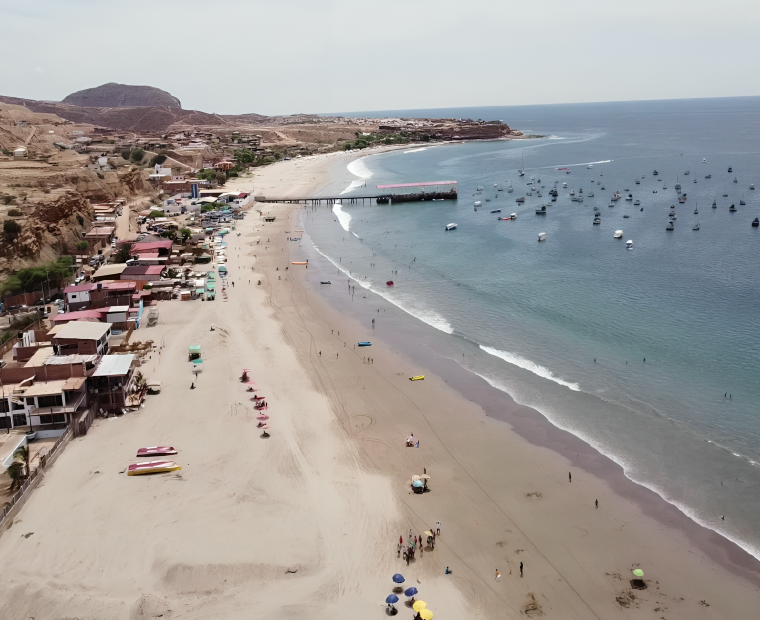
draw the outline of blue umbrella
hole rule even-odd
[[[402,583],[405,581],[404,577],[400,574],[395,574],[392,579],[396,583]]]
[[[411,597],[415,596],[418,592],[418,591],[416,587],[410,587],[404,592],[405,596],[410,597]]]
[[[398,602],[399,598],[394,594],[390,594],[386,599],[386,603],[389,604],[393,604]]]

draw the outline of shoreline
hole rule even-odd
[[[534,407],[516,402],[508,390],[492,385],[487,378],[467,368],[455,363],[459,373],[479,378],[487,388],[505,396],[515,407],[523,407],[528,415],[547,426],[542,432],[553,437],[550,443],[536,443],[545,447],[555,446],[555,452],[561,453],[567,449],[566,444],[581,445],[587,453],[580,462],[597,463],[596,468],[588,470],[615,485],[623,496],[635,498],[646,514],[657,516],[664,523],[672,521],[671,517],[686,519],[685,526],[689,528],[691,539],[715,557],[729,557],[742,571],[749,570],[756,585],[760,583],[760,557],[753,552],[753,544],[734,539],[728,534],[715,529],[689,513],[688,507],[667,499],[655,488],[626,474],[624,468],[613,455],[607,454],[576,433],[556,424],[550,417]],[[399,310],[410,319],[424,325],[423,330],[430,327],[439,332],[450,334],[447,330],[416,315],[396,301],[369,287],[349,270],[322,252],[314,242],[310,240],[312,248],[326,261],[362,287],[368,294],[375,295]],[[535,421],[517,433],[529,441],[536,435]],[[410,356],[410,349],[397,339],[384,336],[386,340]],[[431,357],[436,357],[437,361],[444,362],[434,354],[420,357],[426,365]],[[468,398],[480,402],[470,388]],[[518,421],[507,418],[502,420],[514,425]],[[456,372],[449,369],[446,376],[451,377]],[[607,463],[603,466],[598,466],[599,459]],[[349,163],[365,158],[361,155]],[[704,442],[715,443],[703,437]],[[625,485],[634,485],[631,489]]]
[[[95,422],[87,436],[72,440],[0,541],[0,560],[18,567],[0,576],[0,602],[10,617],[192,620],[211,617],[276,619],[291,615],[337,620],[381,614],[395,573],[401,573],[439,618],[513,618],[542,615],[573,619],[638,618],[646,608],[669,620],[752,619],[760,603],[760,589],[745,576],[739,577],[693,544],[679,524],[661,524],[599,477],[583,473],[583,448],[565,454],[523,439],[518,430],[546,439],[546,424],[519,417],[526,412],[480,378],[419,347],[431,372],[423,382],[407,380],[421,370],[421,362],[401,349],[417,344],[420,324],[383,300],[369,309],[384,308],[375,336],[366,317],[341,307],[351,302],[340,282],[320,292],[321,260],[295,266],[305,250],[287,238],[303,224],[309,210],[295,205],[256,205],[277,219],[265,224],[252,209],[227,239],[230,287],[213,302],[161,302],[161,321],[142,335],[157,343],[141,372],[163,386],[137,413]],[[276,164],[230,186],[271,185],[293,195],[312,192],[332,178],[329,166],[341,159],[328,157],[298,165]],[[121,474],[140,445],[175,445],[181,472],[130,478]],[[443,527],[435,547],[407,564],[396,555],[399,535],[421,534],[440,520]],[[250,398],[238,377],[245,367],[269,406],[271,437],[262,439]],[[205,366],[191,392],[187,346],[201,344]],[[410,476],[428,470],[430,493],[411,494]],[[647,590],[631,590],[631,568],[643,567]],[[420,441],[419,449],[403,446],[411,430]],[[507,425],[492,415],[497,411],[515,416]],[[375,339],[371,349],[353,348],[356,341]]]

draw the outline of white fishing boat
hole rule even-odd
[[[674,221],[672,220],[670,220],[667,225],[666,228],[667,231],[673,231],[674,229]]]
[[[749,188],[750,190],[754,190],[755,188],[754,184],[750,184]]]
[[[547,240],[546,239],[546,232],[540,232],[538,235],[538,240],[539,242]]]
[[[516,213],[512,213],[511,215],[511,219],[514,220],[516,219],[517,215]]]
[[[623,230],[615,230],[613,236],[613,238],[617,239],[621,239],[623,235]]]
[[[638,199],[634,201],[634,206],[640,206],[640,199],[639,201]]]
[[[480,207],[482,205],[481,201],[475,201],[474,206],[476,208]]]
[[[696,231],[700,230],[700,226],[699,222],[696,222],[692,229],[692,230]]]
[[[593,169],[594,165],[593,167],[593,164],[588,164],[587,167],[587,169]]]
[[[575,196],[575,192],[574,188],[570,190],[569,195],[571,196]]]
[[[586,195],[589,197],[594,197],[594,195],[593,191],[591,191]]]
[[[477,189],[478,192],[482,191],[485,188],[482,186],[478,186]]]
[[[446,231],[450,231],[455,229],[457,228],[457,224],[455,223],[449,223],[445,228]]]
[[[631,240],[627,240],[626,243],[626,248],[628,249],[632,249],[633,245],[633,241]]]
[[[567,188],[567,182],[563,182],[562,186],[563,188]]]

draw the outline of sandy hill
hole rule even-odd
[[[182,109],[180,100],[163,90],[150,86],[141,85],[137,86],[112,83],[108,83],[97,87],[83,90],[71,94],[64,98],[62,103],[78,106],[103,108],[148,107],[157,107],[162,106]]]

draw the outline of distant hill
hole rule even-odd
[[[62,103],[84,107],[113,108],[136,107],[158,107],[162,106],[182,109],[180,100],[163,90],[150,86],[138,86],[113,83],[108,83],[97,87],[83,90],[71,94],[64,98]]]

